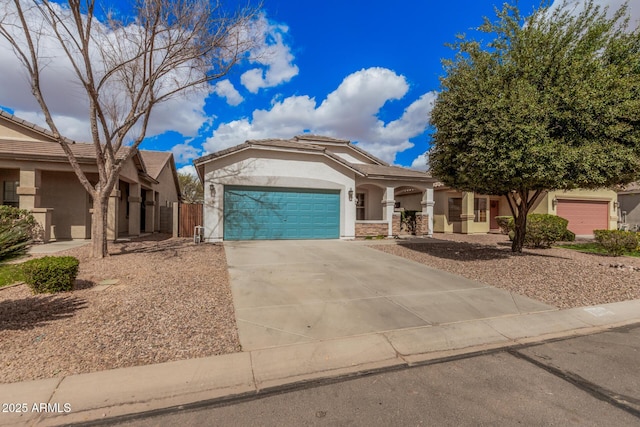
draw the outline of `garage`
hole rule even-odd
[[[224,240],[267,240],[290,239],[335,239],[340,237],[340,195],[339,190],[286,188],[234,186],[224,186]]]
[[[608,229],[609,215],[608,216],[609,203],[605,201],[569,200],[558,200],[557,209],[557,215],[568,220],[568,229],[577,235],[593,235],[593,230],[598,229]]]

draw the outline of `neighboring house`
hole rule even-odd
[[[349,239],[358,236],[393,236],[400,233],[400,209],[417,211],[416,235],[430,235],[432,231],[433,179],[428,174],[390,165],[345,140],[312,135],[301,135],[288,140],[276,139],[247,141],[243,144],[196,159],[194,163],[205,190],[204,221],[206,241],[265,239]]]
[[[89,239],[91,235],[91,217],[92,201],[73,171],[62,149],[49,131],[0,110],[0,177],[1,187],[0,203],[30,210],[43,228],[45,241],[57,239]],[[144,232],[171,231],[171,220],[161,218],[170,215],[172,203],[179,200],[179,186],[176,169],[172,154],[167,152],[138,151],[122,168],[117,185],[109,200],[108,239],[115,239],[119,236],[135,236]],[[94,184],[98,179],[95,150],[92,144],[78,143],[68,140],[71,148],[90,181]]]
[[[625,228],[636,231],[640,230],[640,183],[635,182],[626,186],[617,192],[617,200],[619,205],[618,212],[621,224],[626,224]]]
[[[472,192],[460,192],[438,183],[435,185],[434,232],[471,234],[482,233],[499,230],[495,216],[512,216],[506,196],[495,196],[477,195]],[[593,236],[593,229],[617,229],[617,216],[616,212],[617,204],[615,190],[595,190],[549,191],[544,194],[529,213],[533,213],[558,215],[568,220],[568,228],[578,236]]]

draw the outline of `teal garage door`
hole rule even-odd
[[[275,188],[236,186],[224,186],[224,240],[292,239],[328,239],[339,238],[340,214],[340,202],[339,191],[290,188]]]

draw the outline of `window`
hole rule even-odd
[[[19,181],[4,181],[3,190],[3,204],[8,206],[19,207],[19,197],[17,193],[17,189],[19,185]]]
[[[448,198],[448,218],[449,222],[457,221],[461,221],[462,207],[462,198]]]
[[[487,198],[474,198],[474,222],[487,222]]]
[[[365,218],[365,193],[357,193],[356,196],[356,220],[364,220]]]

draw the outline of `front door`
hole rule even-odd
[[[499,229],[499,226],[495,218],[499,215],[499,201],[497,200],[491,200],[490,203],[490,228],[491,230],[495,230]]]

